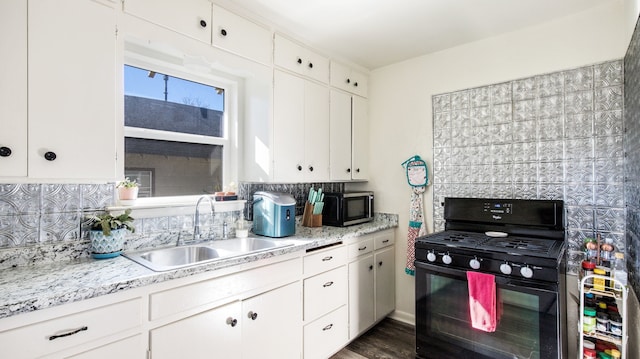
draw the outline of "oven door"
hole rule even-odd
[[[465,271],[446,268],[416,261],[416,351],[419,358],[530,358],[545,359],[566,357],[566,342],[563,337],[566,317],[562,315],[564,306],[556,284],[536,284],[526,281],[496,276],[498,321],[496,331],[491,333],[472,328],[469,314],[468,287]]]

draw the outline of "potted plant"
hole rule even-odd
[[[126,204],[134,202],[138,196],[139,185],[136,180],[131,180],[127,176],[123,181],[119,182],[116,187],[118,191],[118,197],[121,203]]]
[[[94,258],[102,259],[115,257],[121,254],[123,247],[127,230],[134,234],[135,230],[133,223],[134,218],[130,216],[131,209],[127,209],[121,215],[114,216],[108,212],[98,215],[94,215],[89,218],[91,247],[91,251]]]

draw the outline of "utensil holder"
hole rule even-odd
[[[310,202],[306,202],[303,214],[302,225],[306,227],[322,227],[322,214],[318,214],[314,215],[313,212],[313,206]]]

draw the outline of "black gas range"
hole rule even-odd
[[[445,230],[416,239],[416,341],[418,358],[445,357],[502,358],[561,358],[566,356],[565,269],[566,264],[565,217],[563,202],[550,200],[497,199],[483,198],[446,198],[444,204]],[[466,272],[470,271],[495,275],[500,314],[496,331],[489,333],[476,330],[470,326]]]

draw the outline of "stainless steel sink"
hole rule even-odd
[[[239,238],[224,240],[217,240],[208,243],[208,246],[212,248],[244,253],[249,253],[266,250],[291,245],[277,240],[271,240],[253,237],[249,237],[245,238]]]
[[[280,241],[249,237],[224,240],[218,240],[192,245],[155,249],[141,252],[125,253],[122,255],[154,271],[163,271],[212,262],[218,260],[246,255],[292,245],[292,244]]]

